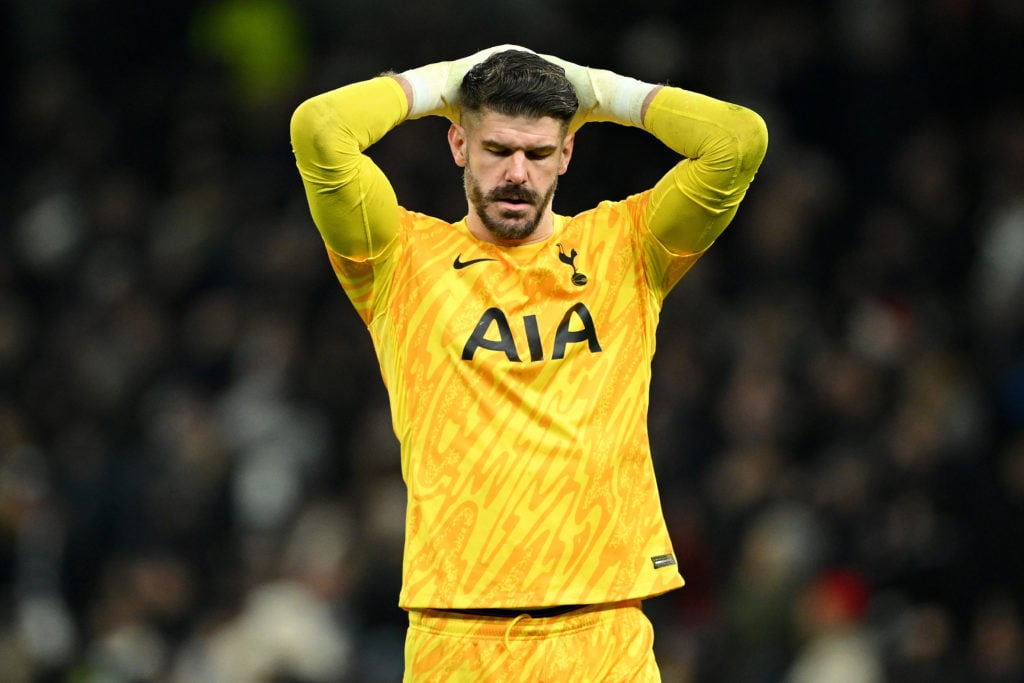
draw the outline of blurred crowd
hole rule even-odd
[[[666,682],[1024,682],[1024,88],[1024,5],[1014,0],[828,0],[817,3],[751,0],[627,3],[493,0],[472,6],[445,0],[405,7],[360,0],[219,0],[180,2],[13,0],[0,7],[4,133],[0,215],[0,681],[91,683],[374,683],[400,680],[406,615],[397,607],[405,500],[387,402],[368,335],[337,284],[310,219],[288,142],[288,117],[301,99],[348,82],[510,42],[655,82],[668,82],[752,107],[767,119],[771,140],[767,159],[732,227],[668,298],[660,327],[650,423],[662,498],[688,587],[647,602]],[[669,152],[641,132],[594,123],[580,131],[572,166],[560,185],[554,209],[567,214],[644,189],[675,162]],[[455,220],[466,211],[460,174],[448,157],[442,120],[401,125],[372,151],[407,207]]]

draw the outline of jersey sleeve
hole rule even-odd
[[[388,246],[397,233],[399,218],[398,203],[393,189],[382,170],[363,152],[406,118],[408,103],[400,85],[391,77],[379,77],[339,88],[313,97],[300,104],[291,118],[291,142],[313,219],[326,244],[335,255],[358,261],[375,257]]]
[[[708,248],[732,220],[766,153],[768,136],[765,123],[759,115],[746,108],[675,87],[662,87],[653,98],[645,115],[644,128],[684,158],[656,184],[647,208],[647,221],[650,230],[663,246],[672,252],[697,254]]]

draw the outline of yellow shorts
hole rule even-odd
[[[411,610],[405,648],[405,683],[510,682],[518,681],[533,683],[578,681],[655,683],[661,680],[653,652],[653,628],[642,610],[640,600],[588,606],[560,616],[533,618],[526,614],[511,618],[482,617],[437,610]]]

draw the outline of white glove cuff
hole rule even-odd
[[[642,113],[645,100],[655,85],[617,74],[608,70],[588,69],[599,104],[596,118],[608,120],[621,124],[643,127]]]
[[[404,71],[400,74],[408,82],[413,94],[412,101],[407,118],[412,119],[440,112],[445,108],[444,89],[447,84],[450,62],[439,62]]]

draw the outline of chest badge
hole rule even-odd
[[[564,251],[560,242],[557,245],[559,252],[559,260],[572,268],[572,273],[571,280],[574,285],[582,287],[587,283],[588,279],[585,274],[578,272],[575,263],[577,252],[574,248],[570,250],[568,256]]]

